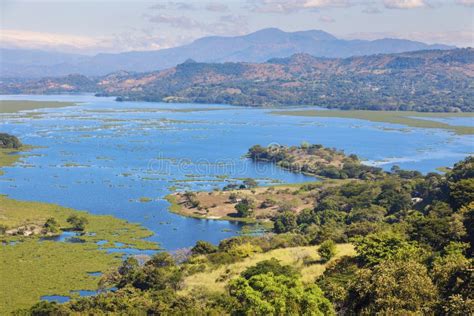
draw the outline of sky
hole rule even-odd
[[[274,27],[287,31],[296,31],[314,29],[324,30],[340,38],[353,39],[403,38],[425,42],[449,44],[461,47],[474,46],[474,0],[252,0],[201,1],[123,0],[49,0],[0,0],[0,47],[37,49],[82,54],[90,54],[139,50],[153,50],[167,48],[189,43],[198,38],[211,35],[228,36],[243,35],[263,28]]]

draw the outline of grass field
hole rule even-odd
[[[42,295],[70,295],[70,290],[97,290],[98,278],[91,276],[87,272],[106,271],[110,266],[118,265],[121,260],[117,255],[109,255],[102,251],[98,251],[96,245],[89,243],[62,243],[50,241],[39,242],[35,239],[31,239],[12,245],[0,245],[0,315],[8,315],[13,311],[20,308],[27,308],[39,300]]]
[[[406,111],[371,111],[351,110],[347,111],[313,110],[300,110],[296,111],[273,111],[272,114],[281,115],[297,116],[318,117],[349,118],[366,120],[374,122],[379,122],[405,125],[410,127],[429,128],[443,129],[452,131],[460,135],[469,135],[474,134],[474,127],[464,126],[455,126],[440,122],[428,120],[430,118],[450,118],[463,117],[474,118],[474,113],[430,113]]]
[[[36,101],[14,100],[0,100],[0,113],[13,113],[25,110],[30,110],[44,108],[56,108],[61,107],[72,106],[77,103],[69,102],[45,101]]]
[[[324,271],[327,264],[318,263],[319,257],[317,253],[318,246],[306,246],[304,247],[297,247],[277,249],[264,253],[258,253],[253,255],[245,260],[228,265],[221,266],[217,268],[209,268],[205,271],[186,277],[184,281],[184,287],[183,292],[190,292],[194,290],[202,289],[204,284],[204,290],[215,292],[223,292],[228,281],[236,277],[247,268],[263,260],[267,260],[273,258],[280,260],[282,264],[290,265],[300,270],[303,282],[308,283],[314,282],[317,276],[321,275]],[[332,260],[345,256],[354,256],[355,252],[354,247],[350,244],[339,244],[337,247],[337,254]],[[308,265],[304,265],[303,258],[310,258],[314,263]]]

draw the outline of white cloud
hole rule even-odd
[[[468,7],[474,7],[474,0],[456,0],[456,3],[460,5],[462,5]]]
[[[286,13],[298,11],[308,9],[321,9],[335,7],[347,7],[358,4],[362,1],[359,0],[294,0],[290,1],[286,0],[258,0],[256,1],[250,1],[252,10],[256,12],[267,13]]]
[[[217,2],[211,2],[213,3],[208,3],[205,8],[206,8],[206,10],[214,12],[225,12],[229,10],[229,7],[225,4]]]
[[[240,15],[226,15],[218,17],[213,21],[199,21],[187,16],[183,16],[163,14],[156,15],[145,15],[151,23],[170,26],[174,28],[189,31],[193,31],[194,35],[204,36],[205,35],[234,35],[243,34],[248,32],[248,24],[247,17]]]
[[[6,29],[0,30],[0,46],[8,48],[33,49],[59,51],[72,53],[93,54],[101,52],[118,52],[134,50],[151,50],[172,47],[187,39],[175,37],[171,40],[155,34],[140,31],[117,34],[112,36],[96,37],[79,36],[67,34],[40,32]]]
[[[427,6],[427,3],[423,0],[384,0],[384,4],[386,8],[393,9],[410,9],[419,8]]]

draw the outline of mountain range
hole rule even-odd
[[[339,39],[328,33],[318,30],[287,32],[274,28],[268,28],[247,35],[230,37],[214,36],[198,39],[189,44],[173,48],[151,51],[143,51],[101,54],[90,56],[33,50],[11,49],[4,48],[0,49],[0,77],[5,78],[36,78],[48,76],[63,76],[75,73],[91,76],[100,76],[122,70],[126,71],[145,72],[166,69],[182,63],[189,58],[199,62],[263,62],[272,58],[281,58],[290,56],[294,54],[303,53],[318,57],[339,58],[377,54],[383,54],[432,49],[451,49],[455,47],[440,44],[430,45],[420,42],[401,39],[383,39],[370,41],[364,40],[349,40]]]
[[[74,75],[21,82],[0,83],[0,93],[7,94],[15,93],[38,94],[93,92],[103,96],[117,96],[117,100],[131,100],[173,102],[217,103],[263,107],[305,105],[316,105],[330,108],[384,110],[449,111],[474,111],[474,48],[447,50],[431,50],[392,54],[382,54],[344,58],[326,58],[316,57],[306,54],[297,54],[284,58],[273,58],[263,63],[234,62],[216,63],[205,63],[189,60],[174,67],[159,71],[140,73],[122,71],[92,79],[82,75]]]

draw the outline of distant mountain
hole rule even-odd
[[[444,45],[429,45],[424,43],[400,39],[385,39],[372,41],[360,40],[345,40],[339,39],[328,33],[316,30],[293,32],[287,32],[274,28],[265,29],[243,36],[227,37],[215,36],[201,38],[187,45],[154,51],[129,52],[114,54],[99,54],[95,56],[86,56],[23,50],[0,50],[0,74],[1,78],[18,77],[35,78],[47,76],[62,76],[74,73],[78,73],[89,76],[99,76],[121,70],[143,72],[170,68],[190,58],[199,62],[263,62],[271,58],[281,58],[300,53],[306,53],[317,57],[340,58],[385,53],[394,53],[432,49],[451,49],[455,47]]]
[[[132,100],[174,102],[218,103],[261,107],[307,105],[316,105],[330,108],[384,110],[449,111],[474,112],[474,49],[435,50],[331,59],[311,56],[307,54],[297,54],[287,58],[274,58],[264,63],[229,62],[223,63],[202,63],[190,60],[166,70],[144,73],[117,72],[100,78],[92,79],[78,75],[56,78],[49,78],[23,83],[16,82],[0,84],[0,93],[39,93],[94,92],[106,96],[118,96],[118,100]]]

